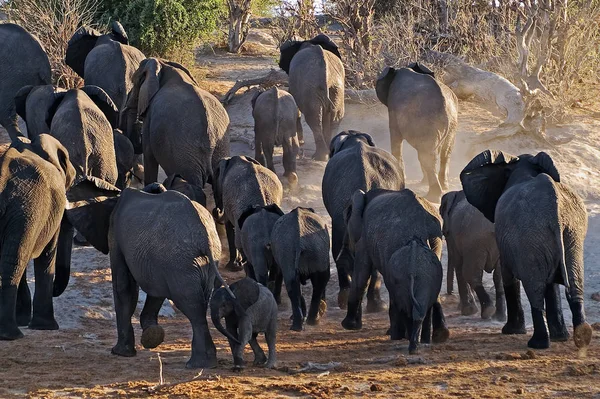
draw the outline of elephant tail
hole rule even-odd
[[[559,254],[558,259],[559,263],[559,267],[564,285],[569,293],[572,283],[575,283],[570,280],[565,257],[565,251],[562,231],[559,227],[557,230],[557,238],[556,236],[558,251],[559,249]]]
[[[423,320],[425,316],[425,312],[423,310],[422,304],[420,304],[416,297],[415,292],[415,278],[414,274],[410,274],[410,292],[412,304],[412,320]]]
[[[278,145],[282,144],[283,140],[280,133],[280,125],[279,104],[279,95],[277,90],[276,89],[275,96],[275,107],[274,111],[275,125],[275,132],[274,141],[275,145]]]
[[[227,292],[232,298],[234,300],[236,300],[236,296],[234,294],[231,290],[229,286],[223,278],[218,269],[219,264],[217,260],[216,262],[212,256],[212,253],[209,253],[208,256],[209,263],[209,267],[213,268],[213,272],[219,284],[215,284],[215,288],[220,288],[218,287],[223,286]]]

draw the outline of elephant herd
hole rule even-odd
[[[257,93],[252,100],[256,139],[256,157],[230,156],[227,112],[215,97],[201,88],[188,70],[180,64],[143,55],[129,44],[124,28],[116,21],[107,35],[82,26],[70,40],[64,61],[85,80],[84,87],[69,90],[52,86],[49,60],[37,39],[15,24],[0,24],[0,122],[7,130],[13,143],[0,149],[0,340],[21,339],[20,326],[43,330],[57,329],[52,300],[67,288],[74,230],[99,251],[109,254],[118,339],[111,353],[134,357],[136,349],[132,320],[140,288],[148,294],[140,318],[143,347],[152,349],[164,341],[164,331],[158,323],[158,312],[167,297],[190,321],[193,332],[190,368],[215,367],[218,359],[206,318],[209,309],[214,326],[229,339],[235,367],[244,367],[243,348],[250,343],[257,365],[276,366],[277,309],[284,284],[292,307],[291,330],[317,325],[327,309],[325,291],[330,278],[330,253],[336,264],[339,284],[338,307],[348,310],[341,326],[351,330],[362,328],[362,302],[366,292],[366,312],[389,311],[391,339],[409,339],[409,352],[417,352],[420,343],[445,342],[450,335],[439,298],[442,282],[442,240],[447,240],[449,292],[456,272],[462,314],[477,312],[473,291],[480,302],[481,317],[506,321],[503,334],[525,334],[525,323],[520,294],[521,282],[529,299],[535,329],[528,346],[542,349],[569,336],[562,313],[559,285],[564,285],[573,320],[575,345],[585,347],[591,340],[591,326],[586,322],[583,303],[583,246],[588,218],[581,198],[563,182],[549,154],[512,156],[499,151],[485,150],[466,165],[460,176],[463,191],[448,192],[448,166],[457,128],[457,98],[428,68],[415,62],[401,69],[386,68],[375,83],[378,99],[388,107],[392,153],[377,147],[369,134],[348,129],[334,136],[344,115],[344,66],[337,46],[325,34],[306,41],[290,41],[281,46],[280,66],[289,76],[289,92],[276,88]],[[327,161],[322,182],[322,196],[332,226],[311,208],[299,207],[285,214],[281,207],[284,190],[273,163],[273,146],[282,144],[284,175],[292,187],[299,183],[295,161],[304,138],[299,115],[303,115],[315,138],[315,160]],[[429,190],[425,199],[405,187],[402,145],[404,140],[415,147]],[[229,251],[228,270],[245,272],[247,277],[227,286],[218,269],[222,247],[215,224],[225,224]],[[497,299],[493,302],[481,283],[483,271],[493,272]],[[32,304],[25,271],[28,261],[34,259],[35,291]],[[209,212],[203,187],[211,184],[216,206]],[[308,309],[300,288],[310,280],[313,294]],[[128,188],[132,178],[143,173],[144,189]],[[264,332],[269,351],[268,358],[255,339]],[[389,293],[389,306],[380,298],[381,278]],[[27,122],[27,139],[18,128],[17,114]],[[168,175],[163,184],[157,183],[159,165]],[[143,155],[143,168],[136,163]]]

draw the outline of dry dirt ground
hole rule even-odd
[[[352,332],[343,330],[340,323],[345,313],[336,307],[337,283],[334,272],[328,287],[328,311],[320,326],[309,326],[301,333],[289,331],[289,305],[286,298],[279,315],[278,367],[272,371],[250,366],[241,373],[231,372],[232,360],[227,341],[212,327],[211,332],[217,346],[219,367],[211,370],[185,370],[185,363],[190,353],[191,328],[186,318],[168,306],[163,309],[161,322],[166,331],[166,341],[155,350],[145,350],[139,344],[136,358],[121,358],[110,354],[116,335],[108,258],[91,248],[76,247],[73,256],[73,275],[66,293],[55,300],[55,309],[61,329],[57,331],[30,331],[24,328],[25,338],[14,342],[0,341],[0,397],[159,397],[163,398],[212,397],[286,397],[488,397],[600,397],[600,346],[596,334],[586,354],[578,353],[572,341],[554,344],[546,351],[527,351],[528,336],[504,336],[500,334],[501,323],[461,316],[456,310],[457,296],[441,295],[452,336],[447,343],[424,347],[419,355],[407,356],[407,341],[391,342],[385,334],[389,321],[386,313],[364,315],[363,330]],[[590,323],[600,322],[600,304],[589,298],[600,290],[600,197],[599,152],[600,122],[581,112],[567,125],[549,130],[552,136],[574,136],[570,143],[554,149],[526,138],[515,138],[494,142],[491,146],[516,154],[545,150],[556,159],[563,177],[585,198],[589,213],[589,230],[585,248],[586,272],[586,306]],[[204,85],[217,94],[222,94],[237,80],[264,73],[275,64],[275,55],[235,56],[219,53],[198,56],[199,67],[205,71]],[[470,146],[471,138],[498,125],[500,121],[476,106],[461,102],[457,142],[451,165],[451,188],[459,190],[458,174],[467,161],[484,147]],[[325,164],[309,160],[314,148],[311,133],[306,129],[305,159],[298,160],[300,188],[292,193],[286,188],[283,206],[287,211],[299,205],[314,207],[322,216],[326,214],[321,198],[321,179]],[[371,133],[379,146],[389,149],[386,109],[380,105],[349,105],[341,129],[353,128]],[[228,107],[232,134],[237,137],[252,137],[250,92],[236,97]],[[421,174],[414,151],[405,145],[405,157],[408,187],[423,194],[426,188],[418,184]],[[331,365],[331,370],[311,372],[298,371],[308,362]],[[235,141],[232,147],[233,154],[254,154],[248,143]],[[222,272],[228,281],[234,281],[243,275]],[[281,152],[279,148],[276,167],[281,177]],[[141,332],[136,318],[134,331],[139,340]],[[491,278],[486,276],[486,286],[492,290]],[[161,364],[164,384],[159,386]],[[248,349],[245,357],[251,365],[251,354]],[[570,320],[570,312],[565,310],[565,318]]]

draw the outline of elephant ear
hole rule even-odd
[[[29,95],[34,88],[32,85],[28,85],[21,88],[16,94],[14,98],[15,105],[16,109],[16,113],[25,121],[27,120],[26,115],[26,105],[27,99]]]
[[[213,171],[213,177],[212,182],[213,188],[213,193],[216,207],[215,210],[223,211],[223,185],[226,174],[231,158],[226,158],[219,161],[216,167]]]
[[[247,156],[240,156],[240,158],[247,162],[262,166],[257,160],[251,157]]]
[[[167,191],[167,189],[160,183],[155,182],[149,184],[144,187],[142,191],[143,191],[150,194],[161,194]]]
[[[346,208],[345,217],[349,241],[353,244],[359,241],[362,235],[363,213],[366,206],[366,196],[365,192],[361,190],[357,190],[353,195],[351,199],[351,204]]]
[[[198,85],[198,83],[187,68],[181,64],[171,61],[164,61],[164,63],[183,72],[191,79],[194,84]]]
[[[368,145],[372,147],[375,147],[375,144],[372,138],[369,134],[361,132],[356,132],[357,136],[359,136],[365,139]]]
[[[85,61],[88,55],[95,46],[98,39],[101,36],[99,32],[88,27],[81,26],[74,34],[69,41],[66,53],[65,63],[75,71],[80,77],[85,78],[84,73]]]
[[[81,180],[72,187],[67,193],[67,197],[69,201],[67,208],[65,212],[69,221],[96,249],[105,254],[109,253],[108,235],[110,224],[111,214],[119,199],[120,190],[108,183],[100,179],[93,177],[86,177]]]
[[[253,96],[251,100],[252,109],[254,110],[256,102],[259,96],[263,93],[264,93],[264,90],[257,90],[253,95]]]
[[[112,39],[121,43],[128,46],[129,42],[128,37],[126,32],[122,25],[117,21],[113,21],[111,25],[111,35]]]
[[[137,95],[132,93],[132,97],[137,100],[137,112],[140,117],[144,116],[147,111],[154,96],[160,89],[160,82],[159,75],[161,68],[160,62],[154,58],[150,58],[145,60],[141,63],[139,68],[134,75],[133,79],[134,83],[134,91],[137,90]]]
[[[314,38],[308,41],[312,44],[321,46],[324,49],[334,54],[341,60],[342,60],[341,54],[340,54],[338,46],[334,43],[328,35],[324,34],[319,34]]]
[[[433,71],[426,66],[417,62],[415,62],[410,64],[406,67],[420,74],[424,74],[429,75],[433,77],[435,77],[435,75]]]
[[[258,302],[259,297],[260,293],[260,285],[253,280],[249,278],[244,278],[231,285],[232,290],[236,297],[239,302],[239,306],[245,311],[253,305]],[[238,309],[236,306],[236,312]]]
[[[290,40],[285,42],[280,48],[280,55],[279,66],[283,70],[289,75],[290,66],[292,59],[295,55],[300,49],[303,43],[304,42]]]
[[[536,156],[529,158],[528,161],[535,166],[540,169],[540,173],[545,173],[549,175],[555,182],[560,182],[560,175],[551,157],[547,153],[543,152],[539,152]]]
[[[494,222],[495,209],[498,201],[504,190],[507,181],[511,172],[511,165],[518,162],[520,158],[495,150],[486,150],[475,157],[461,172],[460,177],[464,192],[468,202],[481,211],[488,220]]]
[[[271,213],[276,214],[279,216],[284,216],[284,211],[280,208],[278,204],[270,204],[265,206],[262,208]]]
[[[54,100],[50,106],[48,108],[45,115],[45,122],[47,127],[51,128],[52,121],[59,107],[67,93],[66,91],[61,91],[63,92],[55,92],[54,95]]]
[[[394,79],[396,71],[393,67],[386,67],[382,72],[377,79],[375,88],[378,99],[385,105],[387,106],[388,104],[389,89]]]
[[[329,157],[331,158],[337,153],[340,151],[344,143],[348,138],[349,137],[349,133],[345,131],[339,133],[334,137],[333,138],[330,143],[330,150]]]
[[[55,166],[65,178],[65,189],[68,190],[73,183],[76,176],[76,172],[70,161],[69,154],[66,148],[55,138],[48,134],[40,134],[40,135],[33,137],[31,141],[31,146],[38,155]]]
[[[118,127],[119,112],[115,104],[107,93],[101,88],[97,86],[91,85],[87,85],[80,89],[81,90],[86,93],[107,118],[113,129]]]
[[[444,224],[444,228],[446,228],[451,213],[454,206],[458,203],[461,196],[459,191],[451,191],[442,196],[439,212],[442,218]],[[446,231],[443,232],[446,233]]]

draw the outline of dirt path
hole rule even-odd
[[[153,397],[316,397],[489,397],[599,397],[600,346],[595,336],[586,356],[578,354],[572,341],[553,344],[551,350],[528,352],[526,345],[528,336],[501,336],[501,323],[482,321],[475,317],[463,317],[456,311],[457,297],[442,295],[451,337],[447,343],[423,348],[419,356],[407,356],[407,341],[392,342],[384,335],[389,323],[387,313],[365,315],[364,329],[354,332],[344,331],[340,324],[345,314],[336,305],[337,285],[334,272],[328,287],[328,311],[321,325],[307,328],[302,334],[289,331],[289,306],[285,300],[279,316],[278,369],[270,370],[249,366],[241,375],[231,372],[232,359],[226,340],[212,327],[211,332],[218,348],[219,368],[201,372],[184,369],[190,351],[191,328],[186,318],[166,306],[161,322],[166,332],[166,342],[155,350],[146,350],[138,345],[138,355],[132,359],[110,355],[116,336],[108,257],[90,248],[76,248],[73,255],[73,277],[65,294],[55,300],[57,319],[61,327],[59,331],[31,331],[23,329],[26,338],[13,342],[0,342],[0,397],[145,397],[152,393]],[[588,237],[585,247],[586,273],[586,309],[591,322],[600,322],[600,304],[590,299],[591,294],[600,290],[600,213],[599,156],[600,122],[580,116],[572,125],[552,130],[551,135],[574,134],[575,140],[557,149],[542,148],[537,143],[521,138],[494,143],[494,147],[516,154],[546,150],[557,160],[563,177],[585,197],[590,215]],[[206,71],[207,88],[222,95],[238,79],[265,72],[276,63],[273,56],[234,56],[219,54],[200,57],[200,64]],[[451,187],[459,190],[458,174],[466,162],[482,148],[470,148],[470,140],[474,135],[495,127],[500,122],[487,112],[469,104],[461,104],[457,144],[451,161]],[[313,207],[321,214],[326,215],[321,196],[321,179],[325,164],[308,160],[314,149],[311,132],[306,126],[305,158],[297,162],[301,188],[293,193],[286,189],[283,206],[286,211],[300,205]],[[386,109],[382,106],[348,105],[342,129],[351,128],[370,132],[379,146],[389,149]],[[249,134],[252,130],[249,93],[237,97],[228,108],[233,134]],[[423,194],[426,188],[419,185],[421,174],[414,150],[405,145],[405,160],[409,187]],[[329,373],[295,373],[304,362],[336,363]],[[246,143],[234,142],[232,153],[253,155],[253,151]],[[167,385],[156,387],[159,380],[159,353],[162,361],[164,379]],[[276,167],[281,177],[281,149],[277,149]],[[233,281],[243,276],[224,272],[226,279]],[[136,319],[134,326],[138,342],[142,332]],[[487,275],[486,288],[492,289],[491,277]],[[251,363],[250,351],[245,358]]]

